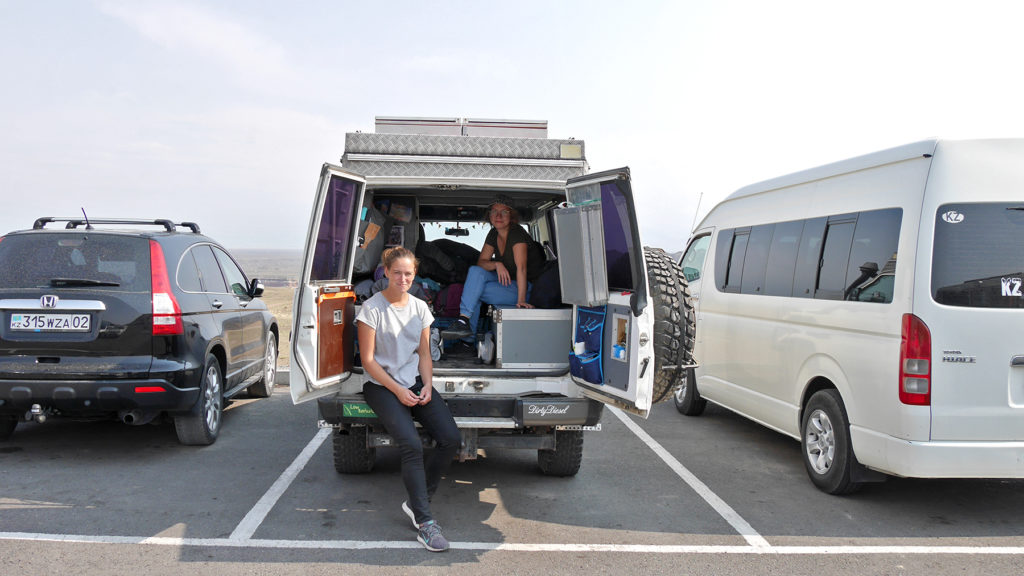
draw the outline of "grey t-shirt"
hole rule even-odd
[[[427,304],[422,300],[411,296],[405,306],[392,305],[380,291],[364,302],[356,319],[375,330],[375,352],[374,357],[384,370],[401,385],[408,388],[413,385],[418,374],[419,357],[417,351],[423,330],[430,327],[434,319]]]

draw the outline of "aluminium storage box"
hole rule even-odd
[[[496,367],[508,369],[568,369],[571,342],[572,316],[572,308],[541,309],[495,308],[492,313],[494,322]]]

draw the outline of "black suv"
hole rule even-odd
[[[275,318],[259,298],[264,288],[257,279],[249,280],[225,249],[201,233],[197,224],[161,221],[39,218],[31,229],[0,236],[0,440],[10,436],[19,422],[31,419],[42,422],[49,417],[100,418],[116,416],[127,424],[145,424],[165,415],[173,418],[179,442],[189,445],[209,445],[216,440],[221,424],[224,401],[247,389],[251,396],[266,397],[272,392],[277,361],[279,329]],[[54,222],[64,223],[64,227],[47,227]]]

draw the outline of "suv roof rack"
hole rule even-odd
[[[74,229],[84,225],[87,229],[91,229],[93,224],[116,224],[143,225],[154,225],[161,226],[168,232],[174,232],[177,227],[188,227],[193,233],[200,234],[200,229],[197,223],[191,222],[174,223],[172,220],[166,219],[145,220],[143,219],[97,219],[49,217],[42,217],[35,220],[32,227],[34,230],[43,229],[48,223],[59,222],[66,222],[65,229]]]

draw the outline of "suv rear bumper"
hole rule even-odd
[[[521,429],[531,427],[570,426],[596,426],[603,412],[604,404],[589,399],[551,396],[488,396],[447,394],[444,398],[460,428],[492,428]],[[361,424],[373,424],[377,422],[376,416],[366,403],[362,395],[336,395],[317,399],[321,419],[328,425]]]
[[[151,411],[184,411],[194,406],[199,397],[199,388],[178,388],[161,379],[103,380],[20,380],[6,379],[0,381],[0,413],[12,413],[23,414],[35,404],[62,412],[81,414],[136,409]]]

